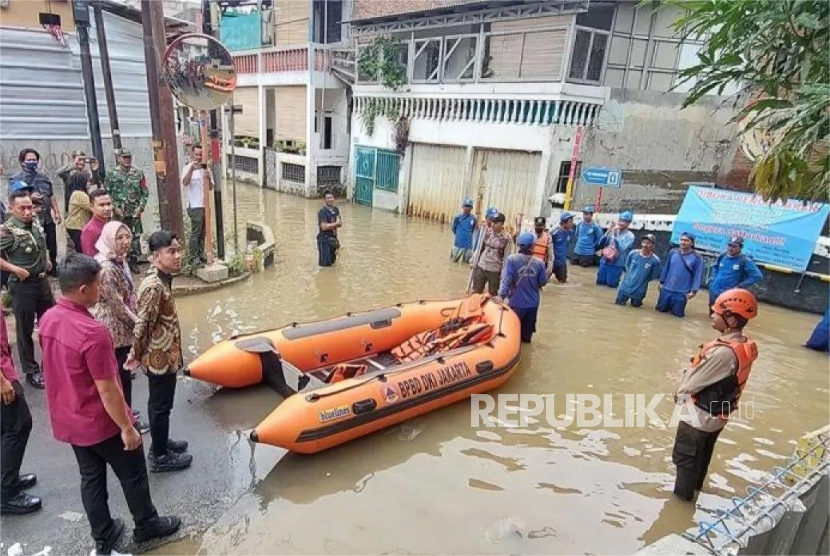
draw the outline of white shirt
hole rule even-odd
[[[187,186],[188,192],[188,208],[204,208],[204,175],[208,170],[197,169],[192,172],[189,185]],[[192,162],[186,165],[182,174],[182,182],[189,169],[193,166]]]

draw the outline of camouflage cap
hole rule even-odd
[[[115,154],[119,157],[132,157],[132,154],[130,150],[126,148],[120,148],[122,149],[117,149]]]

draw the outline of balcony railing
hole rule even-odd
[[[410,118],[444,121],[479,122],[506,124],[539,126],[556,125],[574,125],[591,126],[598,116],[602,106],[600,101],[575,100],[521,99],[452,98],[433,96],[412,96],[404,94],[393,96],[356,96],[356,112],[360,113],[374,103],[380,103],[384,113],[393,113]]]
[[[275,47],[263,49],[259,51],[248,51],[235,53],[233,57],[236,67],[237,73],[241,75],[250,75],[260,73],[258,55],[262,56],[262,66],[261,73],[273,73],[295,71],[309,71],[309,57],[308,46],[300,47]],[[327,71],[329,64],[329,53],[327,49],[312,45],[313,70],[318,71]]]

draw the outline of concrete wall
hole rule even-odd
[[[623,185],[620,189],[604,188],[602,210],[616,211],[626,209],[647,213],[675,213],[679,209],[689,182],[715,182],[722,167],[731,165],[734,152],[732,145],[736,127],[729,122],[736,111],[720,97],[705,98],[694,106],[679,110],[684,96],[679,94],[612,89],[610,98],[603,107],[597,124],[587,130],[580,156],[583,167],[598,166],[623,170]],[[597,187],[583,184],[580,180],[576,188],[574,202],[577,207],[595,202]]]

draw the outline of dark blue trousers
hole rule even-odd
[[[686,295],[678,292],[669,292],[665,290],[661,290],[656,307],[656,310],[660,312],[669,312],[673,315],[679,317],[684,317],[687,300]]]

